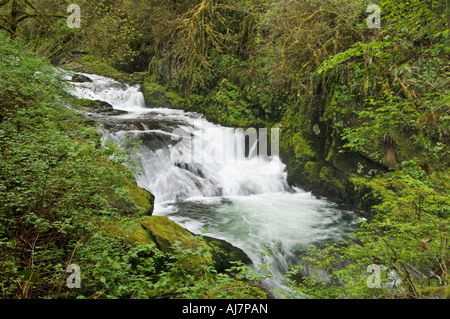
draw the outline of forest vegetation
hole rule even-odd
[[[193,239],[169,221],[151,216],[153,196],[136,186],[125,152],[114,145],[101,145],[99,131],[74,109],[82,109],[79,101],[68,95],[53,66],[108,76],[124,82],[140,84],[149,106],[166,106],[202,113],[211,121],[231,127],[281,127],[281,156],[287,167],[290,183],[365,212],[368,219],[362,221],[353,241],[312,247],[305,256],[311,275],[295,281],[300,266],[291,270],[285,279],[294,291],[312,298],[448,298],[450,190],[449,170],[450,104],[450,2],[441,0],[195,0],[76,1],[81,9],[81,28],[69,28],[67,8],[73,1],[53,0],[0,0],[0,285],[3,298],[50,298],[54,297],[111,298],[268,298],[258,283],[269,274],[265,269],[257,271],[235,260],[225,270],[216,268],[212,245],[201,236]],[[65,287],[67,265],[75,262],[91,266],[83,272],[84,287],[76,294]],[[162,225],[183,233],[182,240],[165,239],[173,244],[170,248],[147,236]],[[368,5],[380,6],[380,28],[368,28]],[[381,282],[373,288],[368,283],[368,265],[381,267]],[[324,272],[331,280],[320,280]]]

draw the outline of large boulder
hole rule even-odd
[[[101,115],[112,116],[122,115],[128,113],[126,111],[118,110],[114,109],[112,105],[106,102],[98,100],[83,99],[79,99],[78,104],[84,108],[87,112],[99,114]]]
[[[93,80],[86,76],[81,74],[74,74],[71,79],[71,82],[82,83],[88,83],[93,82]]]
[[[253,262],[251,260],[245,252],[239,248],[224,240],[219,239],[206,236],[204,238],[209,246],[211,246],[213,259],[215,263],[215,269],[219,272],[224,272],[232,266],[232,262],[239,261],[243,262],[245,264],[250,264]]]
[[[163,216],[149,216],[142,219],[139,225],[135,220],[126,225],[120,225],[114,224],[106,227],[107,233],[112,236],[117,236],[132,244],[154,244],[156,248],[163,252],[172,254],[177,253],[174,245],[177,241],[183,250],[191,250],[193,253],[184,262],[186,267],[199,265],[203,261],[195,252],[203,248],[209,249],[212,259],[208,260],[214,262],[215,268],[218,272],[223,272],[231,266],[231,262],[240,261],[246,264],[251,264],[251,260],[242,250],[223,240],[207,237],[202,238],[197,236],[168,218]]]
[[[206,244],[210,250],[215,267],[218,272],[223,272],[231,266],[231,262],[240,261],[246,264],[250,264],[251,260],[242,250],[223,240],[205,236],[203,241],[186,229],[172,221],[169,218],[161,216],[152,216],[145,219],[140,225],[145,229],[161,251],[166,252],[173,252],[173,246],[174,242],[179,241],[183,249],[190,249],[194,251],[199,248],[201,244]]]
[[[147,78],[143,83],[141,87],[141,90],[144,96],[146,103],[147,107],[163,107],[179,109],[183,109],[185,103],[185,99],[178,93],[172,90],[168,89],[161,85],[157,83],[152,81]]]

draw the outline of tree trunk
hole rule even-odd
[[[16,37],[17,28],[18,26],[17,17],[19,13],[18,10],[19,4],[17,0],[12,0],[11,11],[11,16],[9,32],[11,33],[11,37],[14,38]]]

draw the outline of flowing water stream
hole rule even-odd
[[[141,142],[131,157],[140,165],[140,172],[136,174],[138,185],[150,191],[156,197],[154,215],[164,215],[198,235],[207,228],[207,235],[225,240],[245,251],[257,266],[261,261],[261,252],[268,250],[269,254],[263,257],[264,263],[269,263],[273,278],[264,282],[269,289],[283,287],[279,278],[288,270],[290,265],[296,265],[309,245],[343,240],[349,238],[349,233],[355,229],[358,217],[352,212],[341,209],[327,200],[317,198],[302,190],[288,185],[285,166],[277,155],[271,156],[255,155],[255,145],[246,145],[242,131],[224,127],[208,122],[202,115],[164,108],[147,108],[139,86],[129,86],[101,76],[86,74],[93,82],[76,84],[72,93],[78,97],[109,102],[115,109],[126,111],[124,115],[110,116],[93,115],[96,121],[103,123],[104,138],[128,147],[137,141]],[[218,161],[217,153],[227,160]]]

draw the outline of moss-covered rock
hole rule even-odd
[[[231,262],[240,261],[246,264],[251,264],[251,260],[242,250],[223,240],[205,236],[203,238],[196,236],[184,228],[168,218],[163,216],[149,216],[141,220],[135,219],[131,219],[127,222],[113,223],[105,227],[106,233],[110,236],[123,238],[126,242],[134,244],[154,244],[161,252],[172,254],[176,253],[176,248],[174,244],[178,242],[180,246],[183,250],[189,250],[193,252],[200,251],[206,248],[211,257],[207,262],[214,262],[215,269],[219,272],[223,272],[232,266]],[[187,262],[186,266],[198,265],[202,261],[200,257],[193,254]]]
[[[78,105],[82,107],[85,111],[109,116],[114,116],[118,115],[127,114],[127,112],[125,111],[119,110],[115,110],[112,105],[106,102],[98,100],[84,99],[79,99],[78,101]]]
[[[152,81],[150,78],[146,78],[142,85],[141,89],[144,95],[147,106],[151,106],[173,108],[182,108],[184,104],[185,100],[180,94],[169,89],[157,83]]]
[[[109,161],[105,161],[102,165],[106,166],[106,168],[110,168],[110,171],[116,173],[111,176],[112,181],[116,187],[106,189],[105,191],[109,200],[109,204],[120,214],[124,216],[143,215],[151,216],[153,214],[155,197],[150,192],[138,186],[132,172],[128,168],[123,165],[118,165]]]
[[[67,60],[60,61],[59,66],[72,71],[99,75],[112,78],[118,81],[130,84],[142,84],[146,76],[147,72],[136,72],[132,74],[120,71],[114,67],[105,62],[100,59],[93,56],[89,54],[84,54],[79,56],[77,62],[71,59]]]
[[[128,222],[121,221],[119,225],[119,223],[113,223],[105,226],[104,228],[106,235],[111,237],[120,238],[126,242],[130,244],[136,244],[145,245],[154,244],[153,240],[146,230],[141,227],[140,223],[134,221],[133,219]]]
[[[89,82],[93,82],[93,80],[86,76],[81,74],[74,74],[71,79],[72,82],[83,83]]]
[[[128,192],[130,196],[133,200],[136,205],[141,208],[141,209],[145,215],[149,216],[153,215],[155,196],[148,191],[136,185],[132,184],[125,187],[125,188]]]
[[[168,218],[163,216],[152,216],[147,218],[146,218],[141,222],[141,226],[145,229],[152,239],[157,245],[160,250],[164,252],[173,252],[173,244],[177,241],[179,241],[184,249],[194,249],[200,245],[200,240],[194,237],[192,233]]]
[[[214,261],[215,265],[215,269],[219,272],[224,272],[232,266],[232,262],[240,261],[246,264],[251,264],[252,262],[245,252],[229,243],[226,241],[206,236],[204,238],[209,246],[212,250],[212,257]]]
[[[145,229],[161,251],[166,252],[174,252],[173,244],[178,241],[183,249],[197,250],[206,244],[212,257],[215,267],[218,272],[223,272],[231,266],[233,261],[240,261],[246,264],[250,264],[251,260],[242,250],[223,240],[218,239],[205,236],[203,240],[193,234],[181,226],[170,220],[169,218],[161,216],[151,216],[142,221],[141,226]]]

